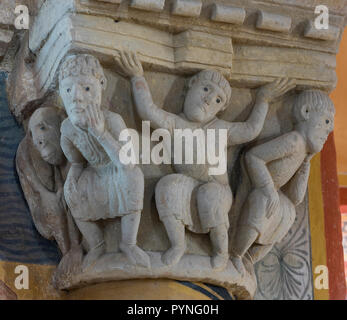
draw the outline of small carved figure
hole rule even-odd
[[[190,79],[182,114],[177,115],[158,108],[154,103],[147,83],[143,75],[143,68],[135,53],[122,52],[116,60],[125,74],[131,78],[132,89],[138,113],[143,120],[149,120],[153,129],[162,128],[167,129],[173,138],[175,129],[202,129],[205,133],[209,129],[227,129],[227,146],[242,144],[257,138],[262,128],[268,111],[269,102],[292,88],[295,84],[287,79],[276,81],[261,88],[258,92],[256,102],[252,112],[247,121],[242,123],[233,123],[218,119],[217,114],[227,108],[231,97],[231,88],[228,81],[218,72],[213,70],[206,70],[202,71]],[[213,253],[211,264],[215,270],[223,270],[227,264],[229,258],[228,245],[228,236],[229,222],[228,213],[232,204],[232,194],[229,184],[227,171],[220,175],[209,175],[210,164],[181,164],[173,163],[177,174],[166,175],[158,183],[156,187],[156,203],[160,218],[166,229],[172,247],[163,254],[162,261],[169,266],[178,263],[185,251],[185,228],[196,233],[209,234],[212,245]],[[194,149],[195,156],[198,149],[195,144]],[[195,205],[191,206],[192,201]]]
[[[17,169],[24,194],[27,200],[36,228],[42,236],[50,240],[55,239],[63,255],[66,255],[73,245],[79,246],[79,233],[75,225],[66,205],[63,194],[63,187],[69,166],[60,146],[60,127],[61,123],[66,116],[62,111],[54,107],[44,107],[36,110],[29,120],[28,131],[26,136],[21,143],[18,149],[16,159]]]
[[[122,145],[118,139],[121,131],[127,128],[120,115],[101,108],[102,91],[106,88],[106,79],[102,68],[99,62],[93,55],[80,54],[67,57],[60,69],[59,81],[60,91],[68,117],[63,123],[61,129],[61,146],[66,156],[72,165],[64,188],[65,198],[78,227],[86,240],[89,247],[83,263],[84,269],[104,254],[106,248],[102,228],[98,223],[103,220],[120,217],[122,237],[120,245],[120,249],[132,263],[150,268],[149,256],[137,246],[137,235],[143,206],[144,188],[144,177],[141,169],[136,166],[122,164],[119,159],[119,152]]]
[[[271,249],[275,243],[280,241],[287,233],[294,222],[296,214],[295,207],[303,201],[306,192],[310,169],[310,160],[316,153],[320,152],[329,134],[333,129],[335,112],[333,103],[325,93],[317,90],[304,91],[298,96],[293,108],[294,130],[281,136],[252,148],[245,154],[244,161],[243,179],[249,178],[251,182],[251,188],[245,198],[232,245],[233,256],[232,261],[240,272],[244,273],[242,258],[247,252],[254,263],[263,258]],[[246,196],[240,193],[240,197]]]

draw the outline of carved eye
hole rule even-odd
[[[101,85],[104,85],[104,80],[102,80],[101,83]]]
[[[328,123],[329,125],[330,121],[328,119],[325,121],[327,125]]]
[[[85,89],[87,92],[90,91],[90,87],[86,87]]]
[[[204,91],[207,92],[208,92],[208,88],[206,87],[204,87]]]
[[[218,104],[222,101],[221,100],[220,98],[217,98],[216,101]]]
[[[41,140],[39,143],[41,146],[43,144]]]
[[[43,126],[40,127],[41,130],[45,130],[45,127]]]
[[[68,87],[67,92],[70,93],[71,91],[70,87],[69,89]]]

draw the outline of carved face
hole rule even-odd
[[[329,134],[333,131],[334,123],[334,115],[329,112],[323,112],[311,111],[308,120],[306,120],[306,132],[308,147],[310,153],[317,153],[321,151],[327,139]]]
[[[217,113],[224,109],[227,101],[227,98],[223,90],[217,85],[211,81],[207,80],[201,80],[197,79],[192,83],[190,84],[190,88],[187,94],[184,105],[184,113],[190,121],[205,123],[211,120],[215,117]]]
[[[60,129],[61,119],[58,117],[55,118],[53,123],[52,118],[48,120],[39,112],[36,116],[35,113],[30,121],[30,130],[33,143],[35,147],[39,152],[42,158],[47,162],[53,165],[59,165],[64,161],[64,156],[62,150],[60,146]]]
[[[62,80],[60,84],[60,94],[64,104],[67,113],[69,118],[73,125],[85,130],[88,128],[88,113],[86,109],[89,104],[95,108],[100,108],[101,104],[103,85],[99,80],[92,76],[84,76],[82,75],[77,77],[73,76],[68,77]]]

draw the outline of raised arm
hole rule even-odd
[[[246,153],[245,158],[250,179],[255,189],[256,188],[262,190],[263,194],[269,199],[267,213],[268,218],[279,208],[279,196],[271,174],[268,168],[267,164],[273,161],[290,156],[297,152],[303,142],[302,138],[297,132],[291,132],[281,136],[263,144],[256,146]]]
[[[77,207],[78,203],[74,203],[74,198],[73,196],[77,191],[77,184],[80,177],[84,168],[85,162],[86,162],[84,158],[77,148],[76,148],[68,137],[68,124],[66,119],[62,124],[61,131],[61,147],[66,158],[71,164],[64,186],[64,192],[65,198],[69,205],[70,206],[75,204]]]
[[[255,104],[251,113],[247,120],[244,122],[229,122],[223,121],[224,124],[220,123],[220,125],[225,126],[228,130],[228,145],[236,145],[245,143],[254,140],[260,133],[264,125],[265,119],[268,112],[269,104],[270,102],[295,87],[294,81],[287,78],[278,79],[273,82],[263,86],[257,91]]]
[[[89,105],[86,109],[88,120],[88,130],[98,141],[104,149],[107,154],[113,163],[119,166],[125,165],[120,161],[120,152],[124,152],[122,150],[123,143],[119,141],[119,136],[122,130],[128,129],[127,128],[121,116],[117,114],[111,112],[105,113],[98,107],[93,106]],[[132,164],[127,164],[130,166]]]
[[[309,177],[310,171],[310,161],[312,157],[312,155],[308,155],[305,159],[301,166],[296,173],[288,183],[285,187],[283,191],[287,196],[293,203],[295,206],[299,205],[304,199],[306,192]]]
[[[247,152],[245,158],[247,166],[247,170],[250,176],[250,178],[255,188],[261,188],[265,186],[270,185],[274,187],[274,183],[271,175],[268,169],[267,164],[272,161],[287,157],[295,153],[300,147],[303,142],[302,137],[298,133],[294,132],[290,132],[260,145],[256,146]]]
[[[132,91],[138,113],[141,118],[150,122],[153,129],[162,128],[169,130],[171,134],[176,127],[176,122],[184,121],[176,115],[161,109],[154,104],[147,82],[143,75],[143,69],[141,63],[135,53],[125,52],[120,52],[120,58],[114,58],[126,76],[130,77],[131,81]]]

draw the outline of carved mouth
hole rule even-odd
[[[52,152],[48,154],[41,157],[46,161],[48,161],[54,158],[55,154],[55,152]]]

